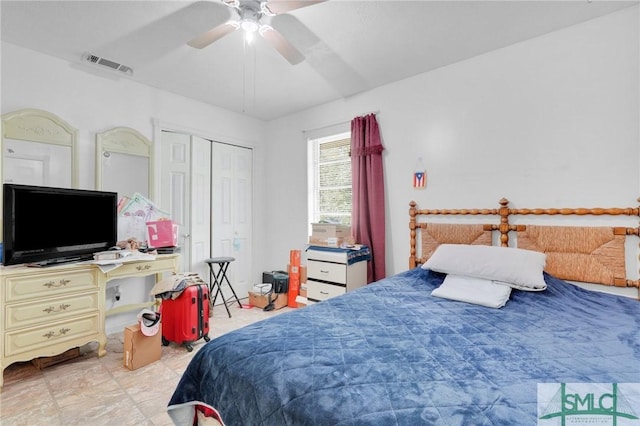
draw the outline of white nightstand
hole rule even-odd
[[[367,284],[367,259],[350,259],[349,254],[350,250],[344,249],[338,249],[328,250],[322,247],[310,246],[307,250],[307,297],[310,302],[317,302],[346,293]]]

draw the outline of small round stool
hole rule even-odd
[[[227,302],[222,291],[222,286],[224,280],[231,290],[238,304],[242,309],[242,305],[235,291],[231,285],[227,276],[227,270],[231,262],[235,261],[235,257],[215,257],[204,260],[209,265],[210,275],[210,280],[209,284],[210,296],[210,311],[212,312],[213,307],[217,298],[218,294],[220,294],[229,317],[232,317],[228,307]],[[218,265],[218,270],[214,272],[214,265]],[[213,298],[211,298],[211,294],[213,294],[215,288],[215,294]]]

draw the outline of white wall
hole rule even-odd
[[[345,99],[266,123],[123,79],[108,79],[77,66],[6,43],[1,43],[1,113],[29,107],[49,110],[79,129],[80,159],[80,187],[93,188],[95,133],[116,126],[130,126],[153,140],[153,120],[212,139],[236,140],[254,148],[255,192],[254,275],[264,270],[285,268],[291,249],[303,249],[307,238],[306,133],[337,124],[347,128],[352,117],[376,110],[383,138],[387,209],[387,271],[389,275],[406,269],[409,252],[408,202],[415,199],[421,208],[496,207],[500,197],[508,197],[516,207],[575,206],[588,207],[635,206],[640,192],[640,127],[639,38],[640,14],[638,6]],[[411,173],[417,158],[423,157],[428,176],[427,189],[417,191],[411,187]],[[122,330],[112,317],[107,322],[108,332]],[[133,299],[146,296],[139,288],[137,294],[122,294]]]
[[[639,7],[635,7],[445,67],[346,99],[292,115],[269,123],[269,142],[267,178],[270,189],[270,203],[280,208],[267,210],[265,221],[278,235],[271,235],[267,261],[274,267],[286,265],[289,249],[302,249],[307,238],[306,191],[306,131],[347,122],[355,116],[376,111],[383,139],[387,211],[387,275],[407,270],[409,252],[408,203],[414,199],[421,208],[496,208],[501,197],[509,198],[513,207],[593,207],[636,206],[640,190],[638,166],[640,157],[639,104]],[[423,157],[428,177],[426,190],[412,189],[412,171],[418,157]]]
[[[263,173],[264,157],[263,138],[265,123],[261,121],[136,83],[126,78],[104,78],[113,74],[75,65],[7,43],[1,43],[1,58],[2,62],[1,112],[5,113],[24,108],[38,108],[54,113],[78,129],[80,187],[92,190],[95,186],[95,134],[117,126],[127,126],[135,129],[153,141],[154,135],[153,121],[167,124],[174,128],[191,131],[201,136],[217,140],[232,141],[253,147],[257,177]],[[129,280],[123,283],[118,280],[109,285],[120,284],[121,300],[118,304],[136,303],[148,300],[149,281]],[[107,333],[121,331],[123,326],[135,321],[135,313],[107,318]],[[265,193],[262,179],[256,179],[256,195]],[[259,199],[254,203],[256,216],[261,217],[263,203]],[[259,245],[264,236],[258,232],[254,239]],[[261,263],[261,252],[255,252],[254,259]],[[156,185],[161,181],[158,175]]]

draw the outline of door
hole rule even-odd
[[[248,292],[252,286],[252,240],[252,149],[221,143],[212,143],[212,150],[212,233],[212,256],[232,256],[236,260],[230,264],[227,274],[239,298],[247,297]],[[226,300],[231,296],[231,292],[223,288]]]
[[[246,298],[252,283],[251,239],[252,227],[252,149],[216,142],[182,133],[162,131],[161,152],[161,206],[170,212],[173,220],[178,222],[181,248],[182,271],[196,272],[209,282],[209,271],[203,260],[210,257],[230,256],[235,258],[228,268],[227,274],[239,298]],[[223,290],[227,301],[232,296],[231,291],[224,285]]]

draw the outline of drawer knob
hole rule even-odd
[[[70,329],[68,328],[63,328],[61,329],[60,329],[58,334],[55,333],[57,332],[51,331],[46,333],[42,336],[47,338],[49,338],[47,339],[54,337],[59,337],[64,335],[70,331]]]
[[[329,293],[324,291],[320,291],[320,293],[324,295],[328,295]]]
[[[45,283],[43,285],[48,288],[65,286],[66,284],[70,282],[70,280],[66,279],[61,279],[57,282],[53,280]]]
[[[65,310],[71,306],[68,304],[63,304],[60,304],[58,308],[51,306],[42,310],[45,312],[49,314],[53,312],[60,312]]]
[[[325,273],[325,274],[330,272],[327,270],[320,270],[321,273]]]
[[[139,271],[147,270],[151,268],[151,266],[149,265],[146,265],[142,266],[138,266],[135,268]]]

